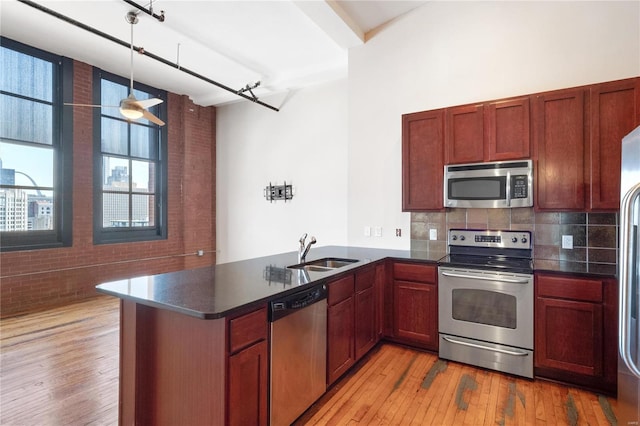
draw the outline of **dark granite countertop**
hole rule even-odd
[[[335,246],[313,247],[307,257],[307,261],[329,257],[356,259],[356,263],[328,272],[302,271],[286,267],[297,264],[297,252],[292,252],[206,267],[148,276],[144,276],[104,283],[97,286],[99,292],[151,306],[170,310],[205,319],[213,319],[223,317],[248,306],[267,302],[275,297],[295,292],[308,285],[322,282],[369,263],[388,258],[436,262],[444,253],[413,252],[408,251]]]
[[[416,251],[334,246],[314,247],[307,257],[307,261],[329,257],[356,259],[356,263],[328,272],[303,271],[286,267],[298,264],[296,251],[223,264],[156,275],[137,277],[100,284],[96,287],[99,292],[158,308],[171,310],[203,319],[217,319],[254,305],[261,304],[280,296],[296,292],[307,286],[323,282],[360,267],[386,258],[424,262],[436,262],[447,253],[441,252]],[[535,271],[578,273],[615,277],[615,268],[589,270],[588,265],[576,265],[572,262],[559,262],[537,260],[533,263]]]

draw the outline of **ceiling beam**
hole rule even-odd
[[[364,44],[365,37],[364,33],[350,16],[341,8],[337,2],[333,0],[317,1],[293,0],[292,2],[342,48],[346,49]]]

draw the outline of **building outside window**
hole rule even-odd
[[[108,243],[149,240],[166,238],[166,129],[143,119],[130,121],[125,119],[116,107],[104,107],[95,112],[94,127],[95,136],[94,153],[94,187],[96,198],[94,202],[94,242],[99,243]],[[128,96],[129,84],[127,80],[97,69],[94,74],[94,100],[101,105],[118,106],[121,100]],[[134,95],[139,100],[154,98],[166,99],[165,93],[147,86],[134,84]],[[166,122],[166,107],[164,103],[148,109],[152,113]]]
[[[72,110],[63,115],[62,97],[70,97],[72,66],[71,61],[2,37],[0,50],[0,247],[3,251],[54,247],[71,244],[71,202],[65,205],[62,201],[71,188],[71,134]]]

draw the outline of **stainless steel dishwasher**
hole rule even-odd
[[[327,320],[327,292],[326,285],[317,285],[311,288],[271,302],[270,307],[271,337],[270,359],[271,364],[270,387],[270,426],[288,426],[318,399],[326,390],[326,342]]]

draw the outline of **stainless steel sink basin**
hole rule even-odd
[[[352,259],[336,258],[330,257],[332,258],[325,258],[311,261],[295,265],[289,266],[289,268],[296,269],[304,269],[310,271],[318,272],[329,271],[343,267],[358,262],[358,260]]]

